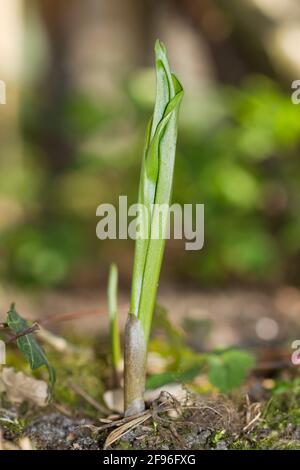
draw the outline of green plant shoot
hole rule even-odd
[[[108,284],[107,293],[109,315],[110,327],[111,354],[114,371],[116,376],[120,370],[121,358],[120,338],[119,334],[118,315],[117,297],[118,281],[118,270],[116,265],[112,264],[110,268]]]
[[[155,49],[156,59],[156,78],[157,82],[156,97],[153,116],[147,128],[140,180],[138,202],[148,209],[140,215],[140,224],[147,235],[136,239],[132,286],[131,305],[125,333],[125,415],[131,415],[139,412],[144,409],[143,395],[144,391],[147,349],[156,299],[157,290],[165,244],[165,236],[168,220],[168,211],[171,200],[177,136],[179,107],[183,96],[183,89],[176,77],[171,72],[166,53],[165,47],[160,41],[156,41]]]

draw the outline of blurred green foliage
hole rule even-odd
[[[208,376],[210,383],[219,389],[221,393],[226,393],[240,386],[245,380],[249,371],[254,367],[255,362],[253,356],[248,353],[249,352],[234,349],[231,349],[220,352],[219,354],[210,354],[208,360]]]
[[[170,322],[167,311],[161,307],[157,307],[156,314],[154,320],[154,326],[156,334],[150,342],[150,351],[160,356],[164,366],[162,371],[153,374],[148,377],[146,384],[146,388],[151,389],[157,388],[174,382],[185,383],[189,383],[197,388],[197,383],[195,379],[207,376],[208,383],[201,387],[201,392],[207,390],[207,386],[216,388],[223,393],[228,393],[241,386],[246,379],[249,373],[255,364],[254,356],[249,352],[235,348],[215,350],[211,352],[197,352],[187,344],[190,339],[184,330],[175,326]]]
[[[181,203],[205,203],[205,246],[201,252],[184,252],[183,245],[169,243],[167,255],[172,261],[169,275],[197,280],[207,283],[218,283],[236,280],[248,282],[271,282],[300,279],[296,262],[300,254],[299,176],[300,107],[292,104],[289,96],[275,83],[263,76],[247,77],[241,88],[217,87],[188,91],[182,110],[178,146],[173,201]],[[113,241],[101,242],[96,238],[96,207],[103,202],[117,203],[119,194],[128,194],[130,203],[136,201],[145,124],[149,117],[153,104],[154,90],[153,71],[143,70],[125,84],[123,98],[112,103],[103,98],[97,102],[88,97],[73,93],[66,99],[59,130],[72,145],[71,158],[64,160],[65,155],[60,155],[63,165],[60,171],[51,173],[47,159],[47,146],[39,141],[43,132],[55,129],[55,119],[43,111],[39,102],[32,94],[24,98],[22,121],[25,150],[22,165],[7,165],[5,174],[0,172],[1,252],[0,272],[3,278],[39,285],[55,285],[80,280],[89,282],[114,259],[121,267],[121,274],[130,276],[133,243]]]

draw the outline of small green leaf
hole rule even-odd
[[[222,393],[226,393],[240,386],[246,378],[247,374],[254,364],[254,359],[252,355],[244,351],[236,350],[230,350],[217,354],[213,354],[208,357],[208,376],[211,384],[218,388]]]
[[[38,343],[32,333],[20,337],[16,341],[17,345],[19,349],[28,361],[31,369],[34,370],[39,368],[43,366],[47,367],[49,375],[49,381],[52,388],[55,382],[55,370],[49,363],[44,351]],[[7,322],[10,330],[16,334],[20,334],[30,328],[30,324],[18,314],[15,308],[14,304],[12,304],[10,309],[7,314]]]

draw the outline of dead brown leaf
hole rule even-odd
[[[0,392],[5,392],[9,401],[13,403],[20,403],[27,401],[40,407],[45,407],[48,403],[48,386],[46,382],[28,376],[20,371],[14,371],[16,369],[4,367],[0,373]]]

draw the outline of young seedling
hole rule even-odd
[[[155,45],[156,63],[156,78],[157,82],[156,97],[153,115],[147,129],[140,179],[138,202],[148,210],[140,212],[140,225],[143,229],[143,236],[136,239],[132,286],[131,304],[125,331],[124,374],[124,397],[125,415],[130,416],[141,412],[145,409],[144,398],[147,350],[158,284],[165,244],[165,236],[168,220],[168,210],[171,200],[177,135],[179,106],[183,96],[183,89],[176,77],[171,73],[164,45],[158,40]]]
[[[47,368],[49,376],[49,380],[50,390],[52,390],[54,386],[56,378],[55,370],[50,364],[44,351],[35,338],[33,334],[39,330],[39,324],[35,322],[35,323],[31,325],[23,318],[19,314],[16,310],[13,303],[7,313],[6,323],[0,324],[0,329],[10,333],[10,337],[5,342],[6,345],[15,342],[18,348],[27,360],[32,370],[35,370],[43,366]],[[1,343],[3,349],[3,340]]]
[[[110,325],[110,335],[111,353],[112,363],[114,371],[114,377],[117,382],[120,370],[121,360],[121,353],[119,331],[118,319],[117,300],[118,278],[118,271],[116,265],[112,264],[110,268],[108,284],[107,293],[109,315]]]

